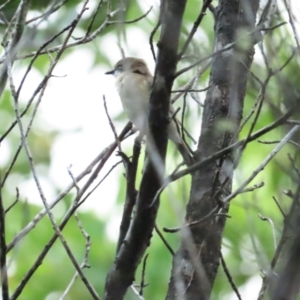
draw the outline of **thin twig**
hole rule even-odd
[[[180,227],[170,228],[163,227],[164,232],[170,233],[174,233],[178,232],[187,228],[190,228],[194,226],[200,226],[208,222],[217,215],[218,214],[216,214],[219,208],[217,205],[215,208],[211,210],[208,214],[199,220],[198,220],[188,223],[185,224]],[[225,214],[220,214],[223,215]]]
[[[174,251],[169,244],[163,235],[160,231],[157,225],[155,223],[155,230],[160,238],[163,242],[164,244],[167,248],[173,257],[175,254],[175,252]]]
[[[63,0],[65,1],[62,1],[56,5],[54,5],[55,3],[44,13],[38,16],[33,18],[26,21],[26,24],[29,24],[40,19],[42,19],[39,23],[50,16],[52,14],[60,9],[68,0]]]
[[[297,32],[296,27],[293,20],[290,7],[289,6],[286,0],[284,0],[284,3],[288,13],[289,17],[289,22],[292,28],[292,29],[294,36],[295,41],[297,46],[298,52],[299,54],[300,50],[300,46]]]
[[[187,91],[192,88],[192,87],[196,81],[197,77],[199,79],[205,71],[209,68],[211,64],[211,60],[210,60],[200,68],[197,71],[195,76],[187,83],[183,86],[178,89],[180,90],[171,100],[171,102],[172,104]]]
[[[152,31],[151,32],[149,40],[150,47],[151,51],[154,61],[156,61],[156,57],[155,52],[153,45],[153,40],[154,36],[158,29],[161,24],[161,21],[159,16],[159,19],[156,25]]]
[[[18,203],[19,199],[19,190],[17,186],[16,189],[16,198],[15,200],[9,207],[5,209],[5,214],[6,214]],[[2,186],[0,183],[0,191],[2,188],[1,186]]]
[[[38,49],[33,57],[30,62],[28,66],[17,90],[17,94],[16,96],[18,100],[19,95],[24,83],[26,78],[30,71],[34,63],[43,50],[44,49],[51,43],[64,33],[70,29],[74,26],[73,21],[72,23],[64,28],[56,34],[46,42]],[[38,86],[44,86],[45,81],[47,81],[47,75]]]
[[[71,164],[67,169],[68,173],[70,176],[74,184],[74,186],[77,192],[77,194],[79,193],[80,189],[76,181],[76,179],[73,174],[71,170],[72,166]]]
[[[228,280],[232,288],[236,295],[239,300],[242,300],[241,296],[235,283],[234,282],[232,277],[227,266],[223,256],[221,252],[220,254],[221,262],[224,272],[225,273]]]
[[[142,300],[146,300],[145,299],[141,294],[140,296],[139,292],[134,285],[131,285],[130,287],[134,293],[138,298],[138,299]]]
[[[279,203],[275,197],[273,195],[272,197],[273,199],[281,213],[284,218],[286,218],[286,214],[285,213],[279,204]]]
[[[256,177],[258,173],[262,171],[270,161],[281,149],[288,141],[294,134],[295,132],[299,130],[300,126],[300,125],[296,125],[290,130],[282,140],[273,150],[258,167],[258,168],[254,170],[249,178],[242,183],[238,189],[229,195],[224,199],[222,201],[225,206],[228,203],[234,198]]]
[[[124,241],[130,226],[132,218],[133,209],[136,203],[137,192],[135,188],[135,184],[138,164],[141,148],[141,144],[138,136],[134,141],[132,161],[127,163],[126,176],[126,197],[124,205],[122,217],[120,225],[120,231],[118,240],[117,245],[117,254]]]
[[[205,1],[202,6],[201,10],[192,28],[186,41],[182,48],[182,49],[178,55],[178,60],[180,60],[187,49],[189,45],[193,38],[193,37],[197,30],[201,22],[206,14],[205,13],[205,12],[209,6],[211,4],[212,0],[205,0]]]
[[[171,93],[177,93],[192,92],[203,92],[208,90],[209,89],[209,85],[208,87],[201,89],[188,89],[184,90],[182,89],[176,90],[172,90]]]
[[[111,167],[108,171],[103,177],[95,186],[94,188],[87,193],[85,197],[83,197],[81,201],[78,203],[78,207],[79,206],[84,202],[86,201],[89,196],[90,198],[90,196],[103,182],[111,173],[118,165],[122,163],[122,161],[118,161],[118,162],[111,166]]]
[[[7,0],[5,3],[0,6],[0,11],[3,10],[3,9],[8,3],[12,1],[13,0]]]
[[[275,231],[275,227],[273,222],[271,218],[263,216],[259,213],[258,212],[258,217],[263,221],[268,221],[269,225],[270,224],[272,232],[274,245],[274,249],[278,248],[277,247],[276,235]]]
[[[284,217],[284,225],[278,245],[276,248],[274,255],[270,264],[269,270],[263,278],[262,285],[260,291],[259,290],[258,300],[260,300],[264,299],[264,296],[266,291],[273,276],[273,271],[276,265],[284,245],[288,239],[288,229],[290,225],[289,222],[286,222],[288,216],[286,216],[285,212],[284,214],[280,206],[278,205],[279,208]],[[292,213],[294,204],[295,204],[295,198],[292,200],[294,201],[290,209],[289,216]],[[277,205],[278,203],[276,200],[274,196],[273,198],[275,201]]]
[[[87,29],[86,34],[85,36],[88,37],[91,32],[92,28],[93,25],[97,15],[103,3],[103,0],[100,0],[94,13],[92,17],[89,25]]]
[[[149,14],[153,7],[151,6],[147,12],[141,16],[132,20],[128,21],[110,21],[109,20],[108,25],[117,24],[130,24],[135,23],[141,20],[147,16]]]
[[[262,86],[258,94],[250,111],[247,116],[243,119],[240,125],[239,129],[236,133],[236,137],[239,134],[247,123],[254,113],[256,109],[260,102],[261,104],[262,102],[262,98],[266,95],[262,95],[262,92],[265,92],[265,87],[263,90],[263,86]]]
[[[259,94],[257,102],[258,102],[258,106],[256,114],[253,121],[247,134],[247,136],[240,150],[241,151],[243,151],[247,144],[248,140],[251,135],[258,120],[259,116],[261,112],[265,97],[266,93],[266,89],[268,84],[271,77],[271,74],[269,74],[262,86],[262,87]],[[234,165],[237,165],[237,162],[235,162]],[[254,110],[256,107],[255,105]],[[241,124],[244,125],[245,123]],[[247,121],[246,119],[245,121]]]
[[[82,234],[85,239],[86,243],[85,244],[85,252],[84,256],[83,261],[80,266],[82,269],[87,268],[89,268],[88,261],[88,257],[90,250],[91,244],[91,240],[89,235],[85,230],[76,212],[75,211],[74,216],[75,218],[78,226]],[[60,300],[66,299],[65,298],[69,292],[79,274],[76,272],[72,278],[70,282],[65,290],[59,299]]]
[[[115,127],[110,117],[107,107],[105,95],[103,95],[103,101],[105,112],[109,122],[109,124],[111,128],[115,139],[118,146],[118,149],[121,153],[122,151],[121,144],[119,138],[118,140],[118,135]]]
[[[280,140],[270,141],[266,141],[258,140],[259,143],[264,144],[277,144],[281,141]],[[300,144],[297,143],[293,141],[289,141],[287,142],[295,146],[300,149]]]
[[[264,186],[264,182],[260,182],[259,184],[254,185],[251,187],[246,188],[240,192],[240,194],[248,192],[251,192],[255,190]]]
[[[68,43],[64,48],[67,49],[80,45],[88,43],[94,40],[99,34],[101,32],[107,27],[113,24],[119,23],[119,21],[109,21],[111,16],[107,15],[107,17],[103,23],[95,30],[88,37],[84,36],[81,38],[72,43]],[[61,49],[62,45],[58,45],[46,50],[41,51],[39,55],[41,55],[51,53],[55,53]],[[33,57],[36,53],[37,52],[32,52],[22,55],[17,56],[16,55],[15,60],[21,60],[26,58]],[[140,17],[133,20],[127,21],[122,22],[122,24],[130,24],[138,21],[147,16],[147,13],[149,13],[152,7],[151,7],[148,12]],[[1,60],[0,58],[0,64],[4,62],[6,58],[2,58]]]
[[[145,279],[146,265],[149,254],[146,254],[143,261],[142,271],[141,280],[140,289],[139,293],[142,297],[143,293],[143,290],[146,285],[145,284]]]

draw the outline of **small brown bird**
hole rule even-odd
[[[118,92],[125,112],[130,120],[139,131],[141,136],[146,135],[148,123],[147,120],[147,116],[148,106],[150,98],[150,94],[153,78],[144,60],[132,57],[127,57],[119,61],[118,61],[113,70],[105,73],[114,75],[116,79],[116,87]],[[170,140],[172,140],[183,157],[186,164],[191,165],[193,161],[191,154],[188,148],[181,137],[178,131],[174,119],[168,124],[168,136]]]

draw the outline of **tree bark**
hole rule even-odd
[[[255,26],[255,18],[259,2],[258,0],[246,0],[242,1],[228,0],[220,0],[219,5],[215,10],[215,51],[219,50],[235,42],[234,47],[219,54],[213,59],[209,85],[204,107],[201,133],[196,154],[196,161],[199,161],[235,142],[237,138],[237,133],[242,117],[243,106],[248,74],[253,59],[255,42],[252,33]],[[191,300],[200,299],[209,299],[219,265],[223,230],[225,225],[225,217],[213,217],[195,226],[190,226],[188,230],[183,230],[181,244],[173,260],[173,265],[166,300],[181,299]],[[213,161],[192,174],[192,183],[189,202],[187,206],[186,219],[187,224],[200,220],[209,214],[214,209],[219,206],[222,199],[230,194],[234,167],[234,156],[233,152]],[[247,39],[242,42],[237,38],[242,36]],[[223,212],[227,212],[229,207],[225,207]]]

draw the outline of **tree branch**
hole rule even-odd
[[[105,293],[104,300],[110,300],[123,299],[127,289],[133,282],[136,269],[142,258],[149,244],[152,233],[155,223],[159,202],[158,200],[154,205],[150,205],[154,197],[161,185],[164,173],[164,164],[167,142],[167,132],[168,118],[170,106],[170,96],[176,68],[178,44],[183,13],[185,9],[186,0],[164,0],[161,5],[161,35],[158,44],[159,49],[153,87],[150,98],[149,113],[148,117],[149,123],[149,131],[147,134],[147,142],[146,149],[148,157],[145,162],[145,166],[139,192],[137,198],[136,211],[126,237],[119,250],[115,260],[114,264],[106,278]]]

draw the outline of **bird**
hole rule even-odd
[[[146,63],[143,59],[132,57],[125,57],[117,62],[112,70],[104,73],[108,75],[114,75],[116,88],[120,98],[124,110],[130,120],[139,132],[139,136],[142,137],[146,135],[148,123],[148,109],[150,98],[150,94],[153,81],[153,77]],[[175,145],[181,154],[186,164],[190,166],[193,162],[193,159],[189,149],[178,132],[177,126],[173,117],[168,124],[168,137]]]

